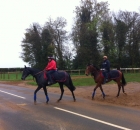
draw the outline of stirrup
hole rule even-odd
[[[48,85],[53,84],[53,82],[48,81]]]
[[[105,84],[106,82],[106,80],[104,80],[102,84]]]

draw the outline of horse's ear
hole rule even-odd
[[[26,65],[23,66],[26,68]]]
[[[90,63],[88,63],[87,66],[90,66]]]

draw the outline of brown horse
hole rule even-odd
[[[92,99],[94,98],[95,92],[98,87],[100,87],[101,93],[102,91],[103,98],[105,98],[105,94],[103,90],[102,85],[104,81],[104,77],[102,71],[95,66],[90,64],[88,64],[86,70],[85,69],[85,74],[88,76],[90,73],[92,77],[93,75],[95,83],[97,83],[95,87],[92,95]],[[109,83],[112,79],[113,80],[117,83],[118,87],[118,90],[117,97],[119,96],[121,87],[122,87],[123,94],[124,92],[125,94],[124,87],[126,84],[126,83],[123,73],[119,70],[111,70],[108,75],[108,81]]]

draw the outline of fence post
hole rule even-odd
[[[16,71],[16,80],[18,78],[17,69]]]
[[[3,71],[3,79],[5,79],[5,73]]]
[[[8,73],[8,79],[10,79],[9,72]]]
[[[127,67],[125,70],[126,74],[127,72]]]

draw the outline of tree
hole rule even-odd
[[[100,59],[100,55],[99,34],[99,28],[102,22],[103,18],[103,15],[105,18],[105,16],[108,12],[108,3],[106,2],[101,2],[99,3],[95,0],[81,0],[81,6],[77,6],[75,12],[76,13],[75,24],[73,27],[72,32],[72,39],[74,43],[76,50],[77,55],[76,56],[74,62],[75,63],[79,65],[73,65],[76,66],[79,68],[84,68],[85,66],[88,62],[92,62],[95,64],[99,64],[100,60],[96,60],[99,59]]]
[[[54,45],[55,51],[55,56],[57,60],[57,64],[59,69],[65,69],[64,53],[65,51],[64,45],[67,43],[68,39],[67,31],[64,29],[66,25],[67,24],[66,19],[62,18],[63,17],[58,17],[57,19],[53,21],[50,17],[48,23],[47,21],[45,25],[47,29],[48,29],[51,34],[53,40],[52,43],[53,47]]]
[[[137,60],[140,55],[140,50],[139,52],[140,44],[140,14],[136,13],[137,12],[120,11],[119,12],[119,13],[114,16],[115,20],[116,39],[116,43],[118,50],[118,62],[120,62],[121,66],[128,67],[135,67],[140,65],[140,62]]]
[[[21,46],[23,51],[21,54],[21,59],[22,57],[23,61],[27,62],[32,67],[40,68],[41,69],[45,67],[46,65],[47,60],[47,56],[50,54],[46,52],[51,49],[48,48],[50,48],[52,41],[51,35],[50,34],[48,30],[44,28],[43,31],[39,24],[34,24],[32,25],[31,25],[29,29],[26,29],[27,32],[25,34],[25,38],[23,38]],[[53,48],[52,49],[53,51]]]

